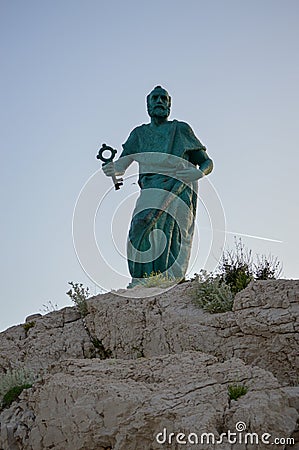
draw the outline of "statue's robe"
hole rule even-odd
[[[127,253],[129,269],[132,279],[132,285],[137,284],[144,276],[153,273],[162,273],[171,278],[183,278],[187,270],[189,261],[194,230],[197,201],[197,195],[198,181],[186,183],[176,178],[175,171],[187,167],[191,164],[200,166],[207,158],[205,154],[205,148],[197,138],[188,124],[174,120],[157,127],[150,124],[141,125],[134,129],[123,146],[123,151],[115,165],[116,171],[122,173],[134,161],[139,162],[139,178],[138,183],[141,189],[133,214],[128,239]]]

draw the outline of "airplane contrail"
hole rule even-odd
[[[273,242],[279,243],[283,243],[283,241],[275,239],[258,236],[247,234],[235,232],[227,231],[222,231],[226,233],[226,234],[237,235],[252,238],[268,241]],[[216,231],[220,231],[222,230],[218,230]]]

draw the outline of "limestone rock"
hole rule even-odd
[[[298,368],[298,304],[299,282],[288,280],[255,282],[236,296],[234,311],[213,315],[200,309],[194,304],[190,295],[193,283],[185,283],[154,297],[130,298],[111,293],[91,298],[88,302],[89,313],[84,320],[91,335],[89,335],[78,312],[73,308],[65,308],[34,319],[34,326],[26,332],[22,325],[11,328],[0,334],[0,371],[9,368],[24,365],[37,371],[66,358],[81,358],[95,356],[98,350],[91,341],[91,336],[101,347],[101,354],[108,354],[118,358],[135,358],[141,356],[148,357],[191,350],[199,350],[226,359],[235,356],[242,359],[247,363],[256,365],[271,371],[283,384],[296,383]]]
[[[183,284],[162,293],[154,290],[125,291],[100,295],[88,300],[88,314],[83,320],[75,308],[65,308],[43,316],[35,315],[29,317],[24,325],[12,327],[0,334],[0,373],[16,367],[25,367],[40,375],[41,381],[21,394],[20,399],[0,413],[0,450],[37,450],[41,449],[100,450],[135,450],[166,448],[215,448],[238,450],[248,449],[242,444],[231,444],[227,439],[214,447],[207,444],[202,447],[175,443],[160,445],[155,439],[157,433],[180,433],[214,433],[216,439],[229,430],[235,433],[237,422],[244,422],[248,433],[269,433],[274,437],[288,438],[298,436],[296,425],[298,405],[298,389],[294,386],[298,380],[298,313],[299,281],[278,280],[254,282],[236,296],[233,311],[213,315],[197,307],[192,298],[193,282]],[[236,401],[228,399],[227,386],[234,383],[244,383],[250,390]],[[251,449],[270,448],[260,441],[258,446],[247,446]],[[275,448],[297,448],[275,445]]]
[[[299,345],[299,281],[282,280],[272,281],[269,280],[256,283],[252,282],[248,288],[238,294],[234,303],[234,309],[236,322],[244,334],[252,339],[248,344],[248,348],[246,362],[253,363],[270,370],[282,381],[288,381],[293,383],[298,382],[299,355],[298,351]]]
[[[44,316],[36,316],[26,324],[30,323],[31,327],[26,331],[26,326],[22,325],[15,326],[10,328],[4,332],[0,333],[0,372],[24,366],[37,373],[43,370],[46,370],[48,366],[61,360],[74,357],[82,358],[89,357],[94,350],[93,346],[83,324],[79,313],[73,308],[68,307],[61,310],[52,312]]]
[[[222,433],[236,432],[236,424],[244,422],[247,432],[262,435],[267,432],[273,437],[290,436],[295,428],[297,416],[296,410],[289,405],[288,397],[272,374],[256,367],[246,366],[241,360],[234,358],[221,363],[214,357],[198,352],[184,352],[179,355],[171,355],[133,360],[69,360],[56,365],[44,379],[31,390],[23,391],[20,401],[1,414],[1,448],[8,449],[12,448],[26,450],[96,450],[110,448],[116,450],[153,450],[162,448],[160,443],[167,435],[167,442],[171,439],[171,445],[163,448],[177,448],[176,440],[179,433],[184,433],[185,439],[198,437],[199,443],[203,433],[212,433],[215,439],[219,440]],[[228,386],[237,380],[248,387],[248,392],[236,401],[229,401]],[[195,447],[205,449],[215,448],[211,441],[207,445],[205,435],[203,444]],[[223,437],[222,449],[236,448]],[[267,449],[267,445],[260,442],[252,448]],[[284,446],[275,446],[280,450]]]
[[[89,303],[90,314],[85,318],[88,327],[106,347],[112,351],[113,356],[121,358],[147,357],[190,350],[199,350],[226,359],[235,356],[251,364],[257,365],[274,373],[283,384],[296,383],[298,379],[298,303],[299,281],[277,280],[278,281],[255,282],[237,296],[233,312],[213,314],[204,311],[193,303],[190,293],[193,283],[186,283],[166,292],[162,295],[149,298],[128,298],[117,295],[107,294],[93,298]],[[265,325],[265,313],[268,318]],[[278,307],[280,301],[284,306]]]

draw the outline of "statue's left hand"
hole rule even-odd
[[[203,172],[195,167],[189,167],[187,168],[178,170],[177,172],[176,170],[176,177],[180,180],[184,182],[190,182],[195,181],[203,177]]]

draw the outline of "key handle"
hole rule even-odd
[[[107,146],[106,144],[102,144],[102,146],[99,150],[97,155],[96,158],[101,160],[102,162],[103,160],[103,166],[108,163],[113,161],[114,158],[117,152],[117,150],[112,148],[111,146]],[[115,188],[115,190],[119,190],[122,185],[123,185],[123,180],[122,178],[118,178],[114,175],[113,174],[112,178]],[[105,151],[110,151],[111,153],[109,157],[106,157],[103,155]]]
[[[95,158],[99,159],[105,163],[112,162],[117,152],[117,150],[112,148],[111,146],[107,146],[106,144],[102,144],[102,147],[99,149],[98,154]],[[104,157],[103,153],[107,151],[110,151],[111,153],[109,157]]]

